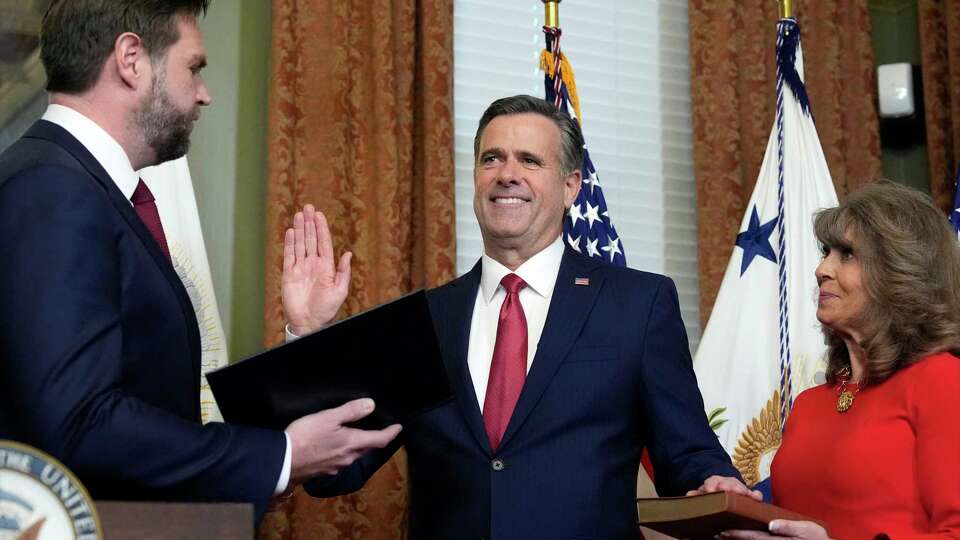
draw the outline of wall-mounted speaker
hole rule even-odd
[[[878,97],[878,112],[880,127],[881,145],[886,148],[905,149],[923,143],[926,137],[923,102],[922,74],[919,66],[915,66],[908,63],[893,63],[878,66],[877,71]]]

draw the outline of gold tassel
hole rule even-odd
[[[553,57],[552,53],[545,49],[541,51],[540,62],[540,70],[549,76],[553,77],[554,66]]]
[[[560,56],[562,79],[567,89],[570,98],[570,102],[574,110],[576,117],[582,126],[583,122],[580,107],[579,99],[572,67],[568,61],[565,54],[561,51]],[[545,49],[541,52],[540,63],[540,69],[551,78],[555,78],[555,64],[554,55],[549,51]]]

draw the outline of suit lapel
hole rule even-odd
[[[61,127],[41,119],[30,128],[24,137],[47,140],[62,147],[79,162],[106,193],[113,206],[140,240],[143,246],[153,259],[173,290],[179,302],[187,324],[187,331],[191,341],[190,345],[198,391],[200,375],[199,327],[197,323],[193,305],[183,284],[170,262],[160,249],[152,235],[137,215],[133,207],[100,164],[80,142]],[[199,402],[197,402],[197,413],[199,416]]]
[[[443,328],[443,337],[441,341],[444,345],[443,357],[458,407],[471,433],[481,447],[489,455],[491,450],[467,362],[471,321],[480,281],[481,267],[479,261],[471,271],[437,291],[441,296],[438,302],[440,318],[437,325]]]
[[[501,448],[505,447],[535,407],[576,340],[592,309],[603,283],[602,273],[594,272],[602,263],[579,255],[567,248],[563,256],[544,327],[533,362],[501,443]],[[575,278],[589,277],[589,285],[575,285]]]

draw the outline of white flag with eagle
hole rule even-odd
[[[219,313],[206,251],[202,235],[197,205],[186,157],[138,171],[155,198],[174,267],[192,302],[198,323],[201,343],[201,384],[200,393],[202,422],[223,421],[205,377],[208,371],[227,365],[228,359],[225,335]]]
[[[778,25],[777,54],[777,113],[754,192],[750,200],[710,318],[695,355],[694,366],[709,417],[719,439],[750,486],[768,478],[770,462],[780,443],[783,424],[797,393],[815,384],[816,372],[823,372],[825,347],[818,321],[815,317],[817,284],[814,273],[820,259],[820,250],[813,233],[813,217],[816,210],[837,205],[837,198],[816,131],[804,85],[799,26],[794,19],[782,19]]]

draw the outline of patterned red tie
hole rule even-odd
[[[519,296],[519,291],[527,285],[520,277],[514,274],[508,274],[500,281],[507,293],[500,311],[496,341],[493,354],[483,410],[484,424],[494,452],[500,443],[521,392],[527,372],[527,349],[528,341],[527,324]]]
[[[147,228],[168,260],[172,261],[155,200],[152,194],[141,178],[131,198],[135,210],[141,220]]]

